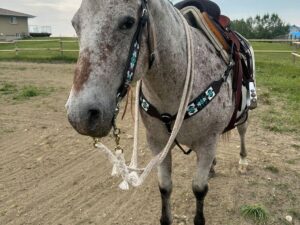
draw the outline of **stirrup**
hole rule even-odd
[[[257,108],[257,95],[255,86],[254,82],[249,82],[247,97],[247,105],[250,110],[252,110],[256,108]]]

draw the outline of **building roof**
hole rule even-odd
[[[291,34],[290,35],[295,38],[300,38],[300,32],[291,32]]]
[[[0,16],[10,16],[21,17],[34,18],[35,16],[23,13],[13,11],[1,8],[0,9]]]

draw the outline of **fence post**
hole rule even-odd
[[[61,36],[60,39],[60,48],[61,56],[64,56],[63,46],[63,42]]]
[[[14,41],[15,49],[15,56],[18,56],[18,52],[17,41]]]
[[[296,56],[292,54],[293,61],[294,65],[296,62]]]
[[[295,42],[292,42],[293,48],[293,50],[291,51],[296,52],[297,46]]]

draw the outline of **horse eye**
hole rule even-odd
[[[123,18],[119,25],[119,29],[123,30],[127,30],[132,28],[135,23],[135,18],[129,16],[124,18]]]

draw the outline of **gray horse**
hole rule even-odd
[[[75,73],[73,85],[67,104],[68,118],[73,127],[81,134],[96,137],[102,137],[107,136],[111,129],[117,103],[116,96],[123,81],[123,73],[127,62],[133,35],[137,29],[141,5],[141,0],[83,0],[82,5],[74,17],[72,22],[80,41],[80,53]],[[140,51],[137,63],[135,81],[142,79],[144,96],[156,107],[159,112],[166,112],[172,115],[176,114],[179,106],[188,64],[187,55],[187,40],[183,22],[180,18],[178,12],[168,0],[149,0],[148,4],[151,27],[156,35],[155,62],[149,70],[149,60],[148,33],[146,29],[142,35]],[[197,156],[197,165],[192,186],[197,202],[194,223],[198,225],[205,224],[203,209],[204,199],[208,191],[208,178],[211,167],[215,158],[217,141],[229,122],[234,111],[235,104],[232,89],[232,79],[230,75],[227,81],[223,84],[217,97],[205,108],[192,118],[185,120],[177,137],[178,142],[193,149]],[[195,74],[194,85],[192,92],[192,99],[196,98],[212,81],[217,80],[224,74],[227,66],[217,53],[215,49],[202,32],[191,27],[196,62],[194,70]],[[172,224],[170,197],[172,190],[171,168],[173,163],[170,152],[158,169],[158,178],[162,201],[162,209],[161,224],[166,225]],[[148,115],[145,111],[141,110],[142,118],[147,131],[147,138],[151,151],[156,155],[161,151],[168,140],[169,134],[162,122]],[[247,127],[247,122],[237,127],[241,137],[241,166],[247,165],[244,139]]]

